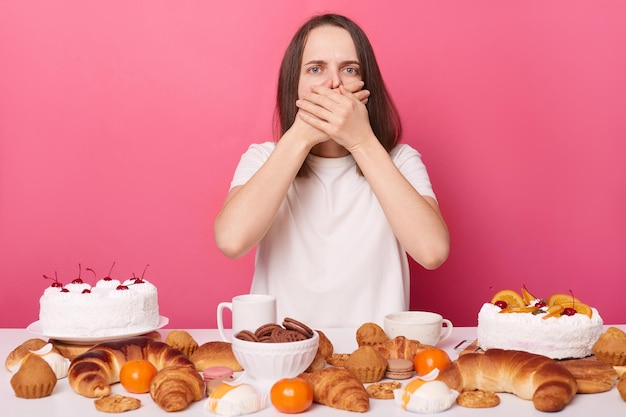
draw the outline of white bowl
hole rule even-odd
[[[319,334],[314,331],[313,337],[302,341],[277,343],[251,342],[233,338],[232,343],[232,350],[237,360],[247,374],[256,380],[274,382],[283,378],[294,378],[309,367],[316,355],[319,343]]]

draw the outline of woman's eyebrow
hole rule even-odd
[[[306,65],[320,65],[327,64],[327,61],[321,60],[311,60],[303,64]],[[344,60],[346,61],[341,61],[340,64],[341,66],[348,65],[360,65],[360,62],[357,60]]]

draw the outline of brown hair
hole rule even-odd
[[[384,148],[389,152],[399,143],[402,132],[401,121],[397,110],[385,86],[370,42],[363,30],[355,23],[344,16],[333,14],[326,14],[312,17],[297,31],[287,48],[281,64],[278,83],[276,108],[274,115],[274,131],[276,138],[280,137],[293,125],[298,110],[295,103],[298,98],[299,70],[302,64],[303,51],[310,31],[321,26],[334,26],[342,28],[349,32],[355,45],[358,59],[360,63],[362,78],[365,84],[364,88],[370,91],[367,106],[371,126],[374,133]]]

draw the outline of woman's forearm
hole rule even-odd
[[[437,203],[433,198],[421,196],[396,167],[389,155],[374,137],[372,140],[361,142],[361,146],[350,150],[360,168],[375,194],[398,240],[410,256],[417,262],[427,269],[434,269],[441,265],[447,258],[449,253],[449,235],[447,227],[440,213]]]
[[[214,233],[216,242],[220,250],[228,257],[235,258],[242,256],[255,246],[263,237],[269,228],[289,188],[310,150],[310,146],[305,142],[295,137],[295,133],[288,131],[278,143],[269,158],[257,172],[249,180],[246,184],[233,188],[229,193],[223,206],[214,223]]]

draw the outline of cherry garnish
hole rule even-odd
[[[55,272],[55,278],[53,278],[49,277],[44,274],[43,277],[46,279],[54,280],[54,281],[51,285],[51,287],[58,288],[62,288],[63,286],[63,284],[58,281],[58,278],[56,270]]]
[[[534,308],[535,307],[539,308],[546,307],[546,305],[547,305],[545,301],[541,300],[539,301],[538,301],[534,304]]]
[[[112,270],[115,264],[115,262],[114,261],[111,267],[108,275],[104,278],[102,279],[105,281],[111,281],[113,280],[110,275],[111,275]]]
[[[82,273],[81,269],[81,265],[79,262],[79,274],[78,278],[74,279],[72,282],[74,284],[82,284],[83,282],[83,280],[81,278],[81,273]]]
[[[576,314],[577,314],[577,312],[574,308],[570,307],[568,307],[563,310],[563,314],[568,316],[572,316]]]
[[[66,288],[62,288],[60,292],[65,292],[63,293],[68,292],[70,291]]]
[[[494,303],[494,304],[502,309],[506,308],[508,305],[505,301],[501,300],[499,300]]]
[[[83,289],[82,292],[83,294],[90,293],[91,293],[91,290],[87,289]]]
[[[128,286],[124,285],[118,285],[116,288],[116,290],[127,290],[129,289]]]

